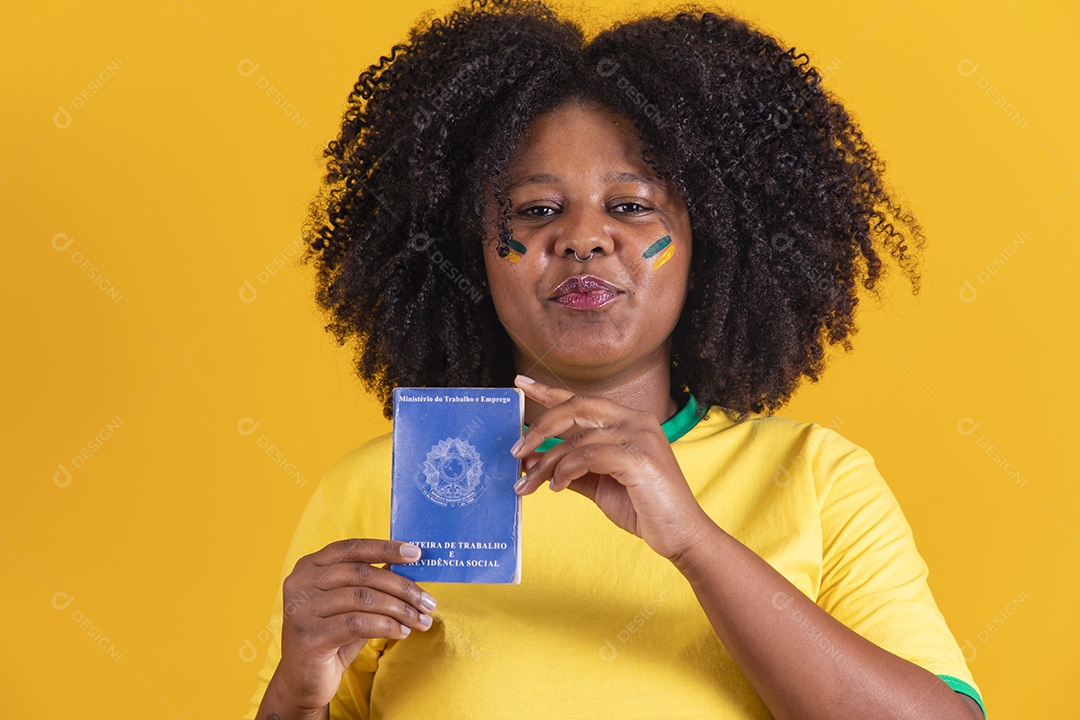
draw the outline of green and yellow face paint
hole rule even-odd
[[[512,238],[507,241],[510,251],[506,256],[506,259],[515,264],[520,263],[523,255],[527,252],[527,248],[520,242]]]
[[[675,247],[669,235],[665,235],[649,246],[643,253],[643,258],[648,259],[652,258],[652,270],[657,270],[663,265],[671,259],[675,252]]]

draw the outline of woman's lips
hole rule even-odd
[[[570,277],[558,286],[549,299],[567,308],[579,310],[592,310],[600,308],[615,299],[619,293],[618,289],[609,283],[593,276],[584,275]]]

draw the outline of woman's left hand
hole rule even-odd
[[[529,398],[548,408],[527,430],[512,454],[521,459],[528,472],[514,487],[520,496],[530,494],[548,480],[554,492],[569,488],[591,499],[616,525],[642,538],[656,553],[675,561],[713,525],[693,495],[656,417],[649,413],[632,409],[605,398],[581,395],[521,377],[515,382]],[[545,453],[534,453],[537,447],[554,436],[565,440]]]

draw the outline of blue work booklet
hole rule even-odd
[[[520,583],[521,547],[521,499],[512,489],[520,474],[520,461],[509,452],[522,433],[524,394],[517,388],[395,388],[393,395],[392,485],[390,538],[419,545],[423,554],[418,562],[391,566],[392,571],[419,582],[514,584]]]

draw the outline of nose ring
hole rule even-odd
[[[593,258],[594,252],[590,251],[587,256],[583,257],[578,254],[576,250],[573,251],[574,259],[577,261],[583,263],[587,262]]]

